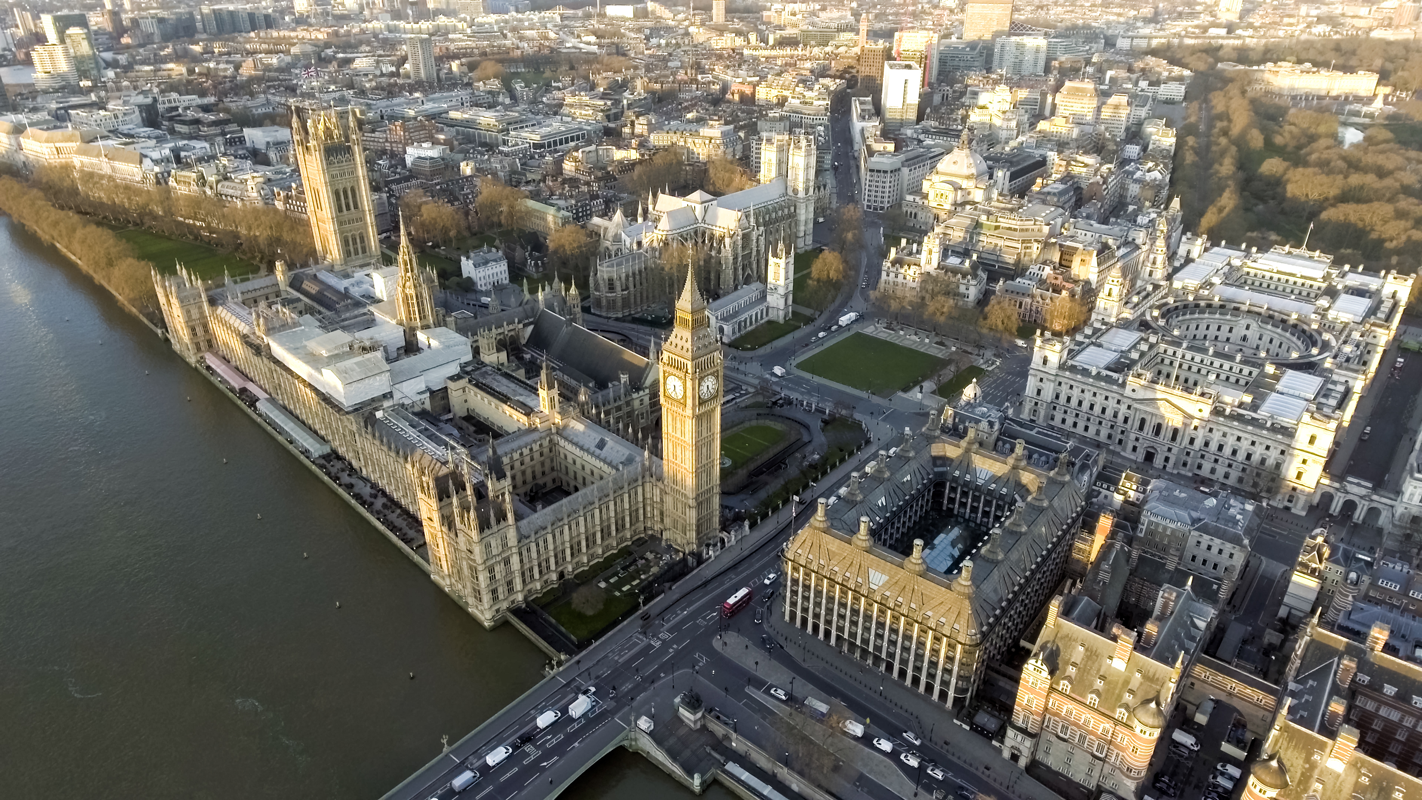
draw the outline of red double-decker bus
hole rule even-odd
[[[721,614],[724,618],[729,618],[748,606],[752,598],[752,593],[750,587],[743,587],[723,603]]]

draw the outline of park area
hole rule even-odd
[[[885,397],[913,386],[938,370],[946,363],[944,359],[863,333],[854,334],[810,357],[797,363],[798,368],[831,381]]]
[[[722,473],[733,473],[763,454],[779,446],[789,434],[782,425],[765,422],[756,422],[741,427],[725,435],[722,440]]]
[[[764,346],[796,330],[813,321],[813,317],[802,312],[795,312],[789,321],[783,322],[769,321],[761,324],[729,343],[731,347],[740,351],[754,350]]]
[[[244,275],[256,271],[253,264],[233,254],[203,244],[167,237],[137,228],[115,230],[117,235],[132,247],[137,258],[148,261],[161,273],[175,273],[179,263],[198,277],[205,280],[220,279],[226,274],[234,276]]]
[[[574,639],[585,642],[594,638],[639,604],[639,595],[643,584],[659,572],[662,562],[657,550],[629,546],[607,556],[538,598],[535,602]]]

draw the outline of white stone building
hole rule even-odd
[[[1272,497],[1301,514],[1313,500],[1334,440],[1350,422],[1357,402],[1397,329],[1414,278],[1393,273],[1377,274],[1334,265],[1328,256],[1285,248],[1254,254],[1214,247],[1173,275],[1169,284],[1148,283],[1125,300],[1116,327],[1090,326],[1072,339],[1037,338],[1022,410],[1024,416],[1104,443],[1120,456],[1164,470]]]
[[[487,246],[461,256],[461,272],[464,277],[473,279],[477,291],[488,291],[492,287],[509,282],[508,262],[501,250]]]

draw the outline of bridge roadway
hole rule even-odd
[[[882,698],[833,674],[808,668],[794,658],[798,648],[780,646],[760,621],[764,614],[780,612],[777,580],[773,599],[763,578],[780,570],[781,548],[791,529],[788,512],[738,543],[671,592],[648,606],[649,620],[632,618],[533,688],[386,795],[387,800],[469,799],[476,800],[519,800],[554,797],[620,742],[639,716],[654,718],[656,740],[676,725],[672,699],[694,682],[706,702],[737,722],[740,735],[765,752],[780,754],[773,714],[766,693],[770,684],[758,673],[772,662],[796,676],[789,688],[797,705],[808,695],[842,702],[857,716],[875,722],[858,744],[864,748],[856,767],[863,771],[863,759],[881,759],[877,768],[863,774],[840,796],[882,800],[909,794],[917,781],[924,789],[944,788],[951,797],[959,786],[971,787],[981,797],[1003,797],[996,785],[974,771],[988,762],[981,757],[986,743],[954,724],[913,749],[942,766],[949,775],[942,783],[898,761],[898,751],[908,749],[901,734],[908,730],[926,741],[930,736]],[[537,716],[553,708],[563,716],[497,767],[487,767],[485,755],[535,729]],[[755,605],[726,622],[718,614],[723,600],[741,586],[755,587]],[[717,649],[717,634],[723,630],[739,634],[747,644],[761,643],[762,650],[733,655]],[[568,715],[568,705],[591,685],[599,705],[576,721]],[[472,767],[481,779],[461,794],[448,786],[458,774]],[[897,741],[894,756],[884,756],[871,749],[875,735]],[[992,761],[996,780],[1020,777],[1006,761]],[[963,756],[962,738],[973,737],[978,761]],[[798,513],[797,525],[808,520],[807,510]],[[826,494],[837,482],[822,482]]]

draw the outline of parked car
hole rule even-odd
[[[1372,430],[1371,426],[1366,426],[1363,431],[1360,438],[1361,441],[1366,441],[1370,436]]]
[[[787,702],[790,700],[790,696],[785,690],[771,685],[768,690],[769,694],[779,700]]]
[[[921,746],[923,743],[921,739],[913,733],[905,730],[901,735],[904,740],[916,746]]]
[[[925,771],[928,775],[936,780],[943,781],[946,777],[946,773],[941,768],[936,765],[931,764],[925,767]]]
[[[874,746],[885,753],[891,753],[893,749],[892,743],[883,738],[875,738],[873,741]]]
[[[916,753],[910,752],[902,752],[899,759],[905,764],[911,768],[918,767],[920,763],[920,758]]]

